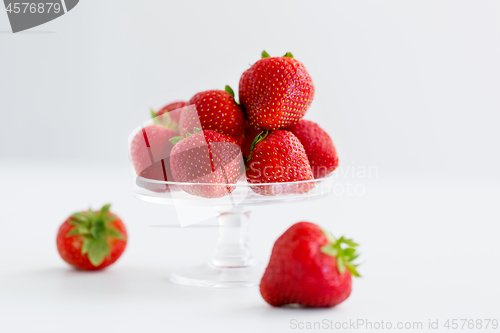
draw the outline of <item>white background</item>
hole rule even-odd
[[[113,326],[130,332],[144,331],[290,331],[290,321],[346,320],[364,318],[380,321],[422,321],[461,318],[490,318],[500,313],[499,177],[500,65],[500,2],[492,1],[102,1],[83,0],[66,16],[19,34],[11,34],[6,11],[0,9],[0,210],[0,328],[8,332],[59,332],[69,327],[76,331],[102,331]],[[266,261],[275,239],[294,222],[306,220],[322,224],[337,234],[346,234],[362,243],[364,278],[355,281],[353,294],[344,304],[329,310],[274,309],[266,305],[256,290],[205,290],[180,287],[169,283],[166,276],[177,267],[203,262],[212,249],[216,229],[162,229],[149,226],[177,221],[173,209],[140,202],[132,197],[128,181],[127,135],[149,116],[148,107],[158,108],[173,100],[188,99],[197,92],[231,85],[236,91],[240,74],[258,59],[263,48],[275,56],[290,51],[308,68],[316,87],[316,97],[306,117],[319,123],[330,133],[339,150],[341,164],[337,176],[345,191],[323,200],[298,205],[259,208],[253,212],[251,235],[256,255]],[[73,211],[109,202],[129,227],[130,245],[121,261],[104,273],[84,274],[70,270],[58,257],[54,242],[58,225]],[[367,177],[356,172],[371,167],[379,171]],[[348,193],[349,184],[364,190],[356,194]]]

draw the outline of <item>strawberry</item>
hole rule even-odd
[[[180,188],[189,193],[198,196],[208,198],[215,198],[224,196],[232,192],[235,187],[224,184],[235,184],[244,172],[244,163],[238,143],[234,138],[212,130],[201,130],[196,128],[192,135],[187,133],[186,138],[178,137],[171,140],[176,144],[171,151],[170,160],[170,164],[173,176],[176,182],[202,183],[206,185],[179,185]]]
[[[293,133],[300,141],[303,145],[309,160],[315,178],[322,178],[334,171],[337,167],[339,162],[337,152],[332,140],[328,134],[316,123],[303,119],[298,122],[287,129]]]
[[[180,117],[184,107],[188,104],[184,101],[177,101],[179,102],[174,102],[167,105],[162,108],[157,112],[151,111],[152,117],[154,120],[157,116],[159,118],[156,120],[157,124],[163,125],[174,130],[178,131]]]
[[[169,140],[178,134],[176,131],[159,125],[150,125],[145,127],[135,135],[131,142],[130,153],[132,163],[137,175],[144,178],[163,181],[172,181],[172,178],[169,166],[169,158],[173,145]],[[167,191],[169,186],[165,185],[163,189],[157,188],[158,191]]]
[[[271,257],[260,284],[260,292],[265,301],[274,306],[282,306],[288,304],[298,304],[305,307],[332,307],[342,302],[350,296],[352,283],[351,275],[359,276],[352,261],[358,257],[355,248],[359,245],[350,240],[343,237],[337,239],[313,223],[305,222],[299,222],[290,227],[275,243],[272,252]]]
[[[257,128],[268,130],[284,129],[301,119],[305,114],[313,99],[315,90],[312,80],[303,64],[297,60],[289,53],[282,57],[271,57],[263,50],[262,58],[242,74],[239,84],[239,100],[245,111],[250,124]]]
[[[90,210],[73,214],[60,226],[57,236],[57,248],[60,255],[65,262],[79,269],[86,270],[98,270],[106,267],[112,264],[121,256],[125,249],[127,244],[127,234],[126,229],[122,221],[114,214],[109,212],[110,206],[109,204],[102,207],[100,211],[94,211]]]
[[[185,109],[182,113],[180,120],[180,131],[188,130],[191,134],[195,128],[200,128],[206,130],[213,130],[230,136],[236,139],[240,144],[245,130],[245,115],[234,99],[234,93],[230,87],[226,86],[227,91],[217,90],[211,90],[198,93],[191,98],[187,105],[194,105],[196,108],[189,109]]]
[[[252,184],[267,183],[295,182],[313,180],[313,174],[306,153],[303,146],[295,135],[288,131],[282,130],[270,131],[261,132],[255,139],[253,143],[250,155],[247,159],[247,171],[246,173],[248,182]],[[264,195],[276,195],[282,193],[290,194],[295,193],[305,193],[314,187],[314,184],[307,182],[300,182],[302,183],[271,186],[253,186],[252,189],[257,193]]]

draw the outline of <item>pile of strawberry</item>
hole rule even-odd
[[[233,185],[245,174],[248,182],[252,184],[287,183],[286,187],[277,192],[275,187],[260,185],[251,186],[254,191],[263,195],[273,195],[284,192],[291,193],[305,193],[315,186],[310,180],[324,177],[333,172],[338,165],[338,156],[334,145],[328,134],[316,123],[302,119],[312,102],[315,90],[312,80],[304,65],[288,53],[281,57],[271,57],[264,51],[261,59],[242,74],[239,84],[239,104],[235,100],[233,90],[227,85],[225,90],[211,90],[197,93],[187,102],[182,101],[169,104],[157,112],[152,111],[154,123],[143,128],[133,139],[131,145],[131,157],[139,182],[141,178],[172,182],[201,184],[193,186],[179,186],[184,190],[194,195],[210,198],[225,196],[235,189]],[[155,191],[168,191],[173,189],[165,184],[159,183],[148,187]],[[288,183],[306,181],[295,184]]]

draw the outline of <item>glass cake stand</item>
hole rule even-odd
[[[129,136],[129,153],[132,164],[134,164],[132,156],[143,151],[141,171],[146,167],[163,169],[156,176],[145,178],[138,175],[132,167],[132,186],[134,195],[141,200],[158,204],[173,205],[176,209],[181,227],[195,224],[215,216],[219,230],[219,235],[213,256],[207,263],[199,266],[179,270],[171,274],[171,280],[176,283],[195,286],[215,287],[258,286],[265,267],[254,258],[249,248],[248,233],[250,210],[254,207],[264,205],[276,205],[286,203],[298,203],[323,198],[333,193],[333,176],[308,181],[261,184],[249,184],[244,175],[235,183],[217,184],[176,182],[148,179],[153,178],[167,179],[167,168],[170,156],[168,152],[163,152],[164,141],[158,142],[154,140],[154,131],[149,127],[157,123],[158,119],[154,118],[137,127]],[[194,195],[189,193],[216,193],[221,197],[209,198]],[[234,161],[240,160],[239,165],[244,169],[241,151]],[[181,112],[195,112],[194,106],[188,106]],[[201,209],[202,213],[194,217],[193,212]]]
[[[249,247],[248,232],[250,212],[253,207],[264,205],[276,205],[286,203],[298,203],[323,198],[333,193],[333,176],[307,181],[288,183],[251,184],[242,179],[236,184],[225,184],[219,185],[209,184],[168,182],[146,179],[134,175],[133,190],[135,197],[148,202],[175,206],[178,212],[200,207],[209,208],[215,212],[217,223],[219,227],[219,235],[213,256],[206,264],[182,269],[171,274],[171,280],[175,283],[194,286],[209,287],[227,287],[258,286],[265,267],[254,258]],[[230,187],[226,196],[218,198],[205,198],[188,194],[190,186],[213,188],[215,186]],[[300,194],[296,192],[297,186],[306,186],[308,191]],[[266,193],[272,195],[263,195],[258,193]]]

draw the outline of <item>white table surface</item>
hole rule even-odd
[[[131,195],[127,168],[108,165],[97,166],[64,162],[2,161],[0,165],[1,196],[0,253],[0,332],[278,332],[301,331],[292,324],[323,321],[346,322],[362,319],[375,323],[422,322],[424,327],[419,332],[427,331],[428,320],[439,320],[440,332],[447,319],[500,319],[500,194],[497,186],[463,182],[389,181],[381,176],[374,180],[356,180],[367,189],[363,195],[338,195],[312,202],[293,205],[259,207],[252,212],[251,243],[257,258],[267,260],[274,241],[292,223],[304,220],[319,223],[337,235],[344,234],[361,243],[363,278],[354,281],[353,292],[347,301],[333,309],[272,308],[263,301],[257,288],[235,289],[205,289],[173,285],[168,279],[168,273],[179,267],[198,264],[208,259],[216,239],[217,229],[178,229],[150,227],[157,224],[176,223],[174,208],[141,202]],[[107,202],[113,202],[112,210],[122,217],[129,231],[129,245],[121,260],[103,272],[81,272],[71,269],[59,258],[55,244],[56,229],[71,212],[92,206],[96,208]],[[360,325],[355,331],[367,331]]]

